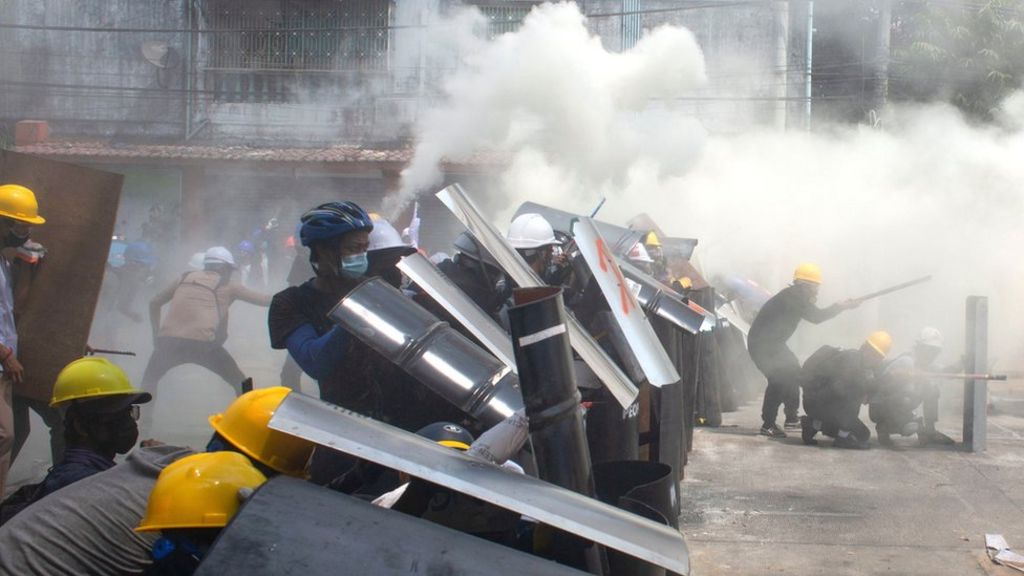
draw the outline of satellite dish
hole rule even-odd
[[[164,69],[175,67],[178,63],[178,54],[176,50],[164,42],[154,41],[147,41],[142,44],[141,49],[142,54],[145,59],[158,68]]]

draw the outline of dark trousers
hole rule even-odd
[[[892,396],[890,397],[880,397],[872,400],[869,409],[869,416],[871,421],[887,429],[892,433],[898,432],[907,424],[915,420],[914,411],[918,403],[917,399],[904,396]]]
[[[860,401],[850,400],[826,394],[820,396],[804,394],[804,410],[809,418],[822,421],[821,432],[827,436],[837,437],[840,431],[850,432],[857,440],[866,441],[871,437],[870,429],[859,419]]]
[[[245,376],[233,358],[220,343],[168,337],[159,337],[156,341],[153,353],[144,372],[142,383],[142,388],[153,395],[155,400],[158,381],[172,368],[185,364],[197,364],[215,373],[234,388],[236,395],[242,394],[241,385]]]
[[[52,464],[55,465],[61,462],[65,445],[63,420],[58,409],[50,406],[48,402],[32,399],[26,397],[15,395],[12,403],[14,422],[14,443],[12,453],[12,462],[16,459],[21,449],[27,440],[31,432],[30,409],[38,414],[49,429]]]
[[[768,383],[765,393],[762,406],[762,419],[765,424],[775,424],[780,405],[784,405],[784,410],[786,421],[797,421],[800,404],[800,377],[801,369],[799,361],[793,353],[786,347],[778,347],[773,349],[763,350],[755,345],[751,347],[751,357],[758,368],[765,376]]]

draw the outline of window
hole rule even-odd
[[[388,67],[391,8],[391,0],[199,0],[199,51],[197,61],[215,102],[291,102],[304,92],[345,87],[355,75],[387,72]]]

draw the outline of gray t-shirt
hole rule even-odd
[[[150,492],[161,470],[169,464],[192,453],[192,449],[173,446],[158,446],[134,450],[123,463],[70,485],[27,507],[0,528],[0,575],[5,576],[73,574],[80,575],[140,574],[151,563],[150,550],[159,533],[137,533],[133,531],[144,514]]]

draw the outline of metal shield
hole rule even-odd
[[[560,576],[583,575],[580,571],[409,515],[379,507],[350,496],[282,475],[272,479],[258,489],[221,533],[195,573],[199,576],[323,576],[341,574],[393,576],[416,574],[439,574],[520,576],[525,575]]]
[[[510,335],[432,264],[429,259],[416,252],[401,259],[397,265],[398,269],[408,276],[471,333],[493,354],[514,372],[517,372]]]
[[[499,423],[524,407],[517,380],[508,367],[379,277],[365,281],[351,291],[328,313],[328,317],[400,367],[442,397],[489,426]]]
[[[589,266],[611,309],[613,315],[630,346],[648,381],[656,387],[680,381],[679,376],[634,295],[607,244],[592,220],[588,218],[581,218],[574,226],[572,231],[578,248]]]
[[[618,258],[617,262],[627,279],[637,284],[633,289],[637,299],[648,315],[661,317],[693,335],[699,331],[709,331],[714,328],[715,320],[714,314],[693,302],[684,300],[670,287],[663,284],[622,258]]]
[[[32,239],[41,243],[47,250],[47,254],[34,277],[26,299],[19,304],[17,327],[19,336],[18,356],[25,369],[25,381],[15,387],[15,394],[42,401],[49,401],[57,374],[68,363],[82,356],[85,350],[98,298],[117,214],[123,179],[122,175],[0,150],[0,184],[20,184],[34,190],[46,223],[32,229]]]
[[[453,184],[435,194],[490,253],[512,279],[522,288],[545,286],[543,282],[481,213],[459,184]],[[621,370],[617,367],[570,313],[566,323],[573,348],[594,371],[622,407],[628,411],[635,405],[639,390]]]
[[[594,220],[594,224],[607,243],[612,253],[618,256],[625,256],[636,243],[642,241],[646,235],[647,230],[634,230],[600,221]],[[533,202],[524,202],[516,212],[516,216],[525,213],[536,213],[542,215],[552,226],[556,230],[571,236],[573,222],[581,218],[581,215],[568,212]]]
[[[497,466],[399,429],[305,395],[292,392],[279,406],[269,424],[270,428],[391,468],[533,518],[540,522],[657,565],[679,574],[689,574],[688,551],[682,535],[677,531],[585,496],[529,476],[511,473]]]

